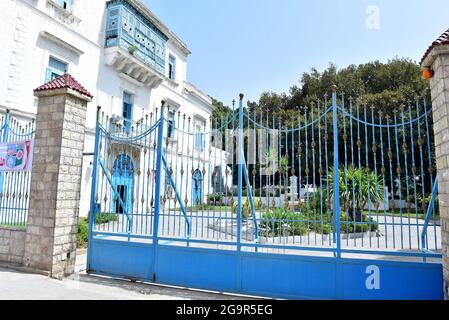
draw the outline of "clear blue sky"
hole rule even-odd
[[[331,61],[340,67],[376,60],[386,61],[394,57],[408,57],[418,62],[430,43],[449,27],[449,0],[315,0],[311,1],[293,0],[142,0],[158,17],[187,44],[192,53],[189,59],[188,79],[208,94],[228,104],[243,91],[249,100],[257,100],[263,91],[285,92],[294,84],[299,84],[300,75],[314,67],[323,71]],[[367,29],[367,8],[370,4],[379,7],[379,29]]]

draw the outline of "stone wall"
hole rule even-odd
[[[432,105],[434,124],[437,169],[439,184],[439,200],[441,219],[442,245],[443,265],[445,284],[444,290],[447,300],[449,297],[449,49],[445,53],[440,49],[441,53],[435,56],[433,63],[427,65],[434,70],[434,76],[430,81],[432,100]]]
[[[0,261],[9,263],[13,264],[22,265],[25,248],[26,229],[21,229],[0,227]]]

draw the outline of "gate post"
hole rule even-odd
[[[90,271],[91,259],[93,236],[93,230],[95,226],[95,223],[97,211],[97,187],[98,171],[99,151],[100,153],[99,147],[101,138],[100,131],[100,111],[102,107],[98,106],[96,116],[95,138],[94,147],[94,155],[93,164],[91,189],[90,202],[89,220],[88,239],[88,247],[87,264],[86,269],[88,273]]]
[[[422,60],[421,65],[423,67],[425,78],[430,78],[430,84],[432,100],[432,109],[434,124],[434,132],[437,172],[439,184],[439,203],[441,220],[442,248],[445,298],[449,300],[449,29],[438,40],[433,43]]]
[[[163,142],[164,126],[164,111],[165,101],[161,101],[160,120],[158,128],[158,136],[156,154],[156,170],[155,193],[155,205],[154,214],[153,237],[153,282],[157,282],[156,276],[157,256],[158,236],[159,222],[161,203],[161,195],[162,173],[163,164],[162,163]]]
[[[333,85],[332,88],[332,98],[333,120],[333,147],[334,145],[333,156],[334,160],[333,165],[334,169],[333,182],[333,191],[334,197],[333,202],[334,224],[334,244],[335,242],[337,247],[336,256],[341,259],[341,242],[340,219],[340,208],[339,185],[339,170],[338,129],[338,119],[337,96],[337,86]]]
[[[31,174],[29,212],[25,244],[24,266],[49,272],[52,277],[59,279],[74,272],[76,253],[76,242],[79,208],[82,162],[84,144],[87,104],[93,96],[77,82],[68,73],[34,90],[35,96],[39,98],[36,126],[32,173]]]

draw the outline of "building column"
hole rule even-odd
[[[76,253],[76,241],[78,224],[81,178],[87,104],[91,100],[91,96],[86,90],[82,93],[71,88],[68,83],[73,85],[74,79],[69,76],[68,80],[61,80],[53,85],[44,86],[35,90],[35,96],[39,98],[37,116],[32,170],[30,188],[30,197],[28,223],[25,245],[24,265],[31,268],[48,271],[52,277],[60,279],[74,272]],[[75,88],[79,88],[79,84],[75,82]]]
[[[430,80],[431,93],[432,99],[432,107],[434,126],[437,170],[439,183],[439,204],[441,220],[442,245],[444,283],[445,298],[449,300],[449,45],[444,45],[433,48],[423,61],[422,66],[427,69],[433,71],[433,76]]]

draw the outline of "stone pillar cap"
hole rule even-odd
[[[435,40],[427,50],[424,55],[420,63],[423,68],[427,68],[431,67],[436,58],[439,54],[445,53],[449,53],[449,29],[448,29],[436,40]]]
[[[89,101],[92,99],[93,95],[84,87],[72,76],[67,73],[61,76],[60,76],[49,82],[35,89],[34,90],[34,96],[43,96],[47,95],[51,92],[58,93],[71,93],[75,92],[79,97]]]

